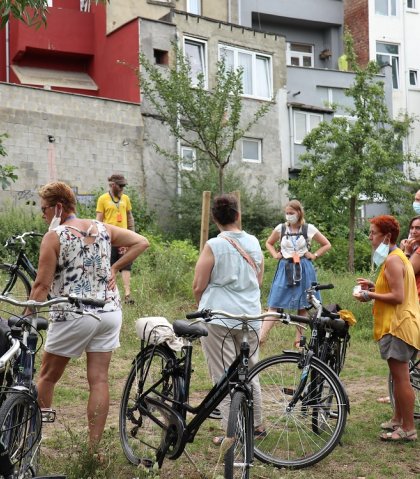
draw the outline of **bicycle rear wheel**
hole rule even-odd
[[[39,445],[41,437],[41,430],[42,426],[41,413],[37,401],[28,394],[20,392],[10,393],[0,408],[0,441],[6,450],[10,461],[14,467],[14,477],[25,478],[31,478],[36,476],[38,464]]]
[[[135,360],[126,382],[123,393],[120,407],[119,420],[120,441],[125,455],[130,462],[136,465],[141,464],[151,468],[156,460],[156,454],[166,432],[155,420],[164,425],[167,423],[167,418],[161,409],[150,405],[146,398],[152,398],[168,405],[172,405],[172,400],[177,399],[178,389],[178,379],[165,371],[176,359],[174,353],[164,346],[149,346],[140,353]],[[144,412],[145,410],[152,415],[155,421]],[[143,413],[139,408],[143,406]]]
[[[0,294],[11,297],[19,301],[28,301],[31,290],[31,284],[25,275],[19,270],[15,270],[13,265],[2,263],[0,266]],[[11,316],[21,316],[26,308],[14,306],[8,304],[6,310],[1,312],[3,318],[7,319]]]
[[[415,394],[414,415],[414,419],[420,419],[420,358],[415,361],[410,361],[409,365],[410,377],[410,381],[413,388]],[[394,401],[393,382],[391,374],[389,374],[388,381],[389,396],[391,401],[392,407],[394,407]]]
[[[224,458],[225,464],[225,479],[249,479],[250,467],[252,459],[253,431],[252,411],[250,410],[248,401],[244,392],[240,391],[236,391],[233,395],[231,402],[226,436],[225,440],[234,442],[227,451]]]
[[[256,437],[254,444],[255,456],[261,461],[275,466],[296,469],[310,466],[318,462],[331,453],[338,443],[344,431],[348,408],[348,399],[341,382],[332,370],[318,359],[313,357],[308,371],[304,371],[299,366],[301,355],[297,353],[287,353],[282,355],[265,359],[256,365],[250,372],[250,379],[258,375],[260,383],[262,400],[261,409],[264,416],[263,424],[267,433],[265,437]],[[302,376],[308,374],[306,386],[294,405],[290,402],[301,384]]]

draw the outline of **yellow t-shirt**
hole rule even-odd
[[[373,306],[374,326],[374,339],[378,341],[386,334],[390,334],[400,339],[419,350],[420,350],[420,309],[418,299],[415,275],[411,264],[403,252],[398,247],[389,254],[398,256],[405,265],[404,288],[405,296],[402,304],[394,305],[376,299]],[[382,266],[375,285],[375,292],[380,294],[385,293],[389,293],[390,289],[385,275],[386,263]]]
[[[132,209],[130,200],[127,195],[123,194],[119,200],[111,196],[112,195],[108,192],[99,197],[98,200],[96,210],[98,212],[103,213],[103,222],[109,224],[128,229],[127,213]]]

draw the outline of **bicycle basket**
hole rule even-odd
[[[147,342],[157,345],[166,342],[170,348],[176,351],[180,351],[183,345],[183,341],[175,335],[173,327],[165,317],[143,317],[136,320],[136,324],[135,326],[138,337]]]

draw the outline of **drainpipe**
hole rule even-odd
[[[293,140],[294,132],[293,113],[292,106],[290,105],[288,106],[289,122],[289,126],[290,130],[289,135],[290,160],[290,169],[294,169],[295,164],[294,151],[294,142]]]
[[[228,23],[232,23],[231,18],[232,15],[231,10],[231,0],[228,0],[228,20],[227,18]]]
[[[5,50],[6,70],[6,83],[10,83],[10,61],[9,40],[9,24],[7,21],[5,28]]]

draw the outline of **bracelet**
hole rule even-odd
[[[369,292],[365,290],[362,290],[361,293],[362,296],[365,303],[366,302],[371,301],[371,299],[369,295]]]

